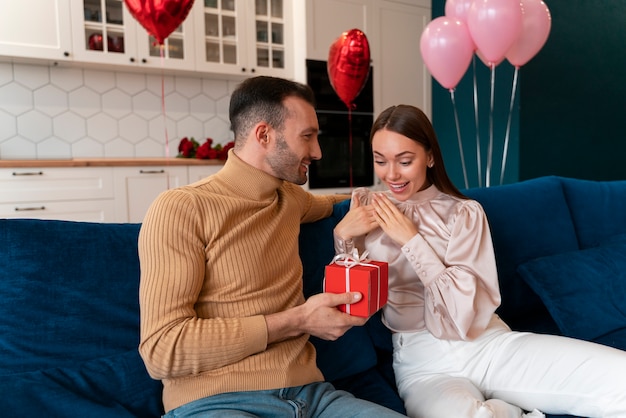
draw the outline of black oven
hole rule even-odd
[[[373,186],[374,183],[373,160],[369,137],[373,119],[373,95],[372,68],[365,86],[354,101],[355,107],[350,113],[345,104],[339,99],[331,85],[328,74],[326,61],[307,60],[307,82],[316,94],[317,114],[320,128],[319,135],[319,141],[323,156],[321,160],[312,162],[309,171],[309,189]]]

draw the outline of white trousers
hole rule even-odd
[[[524,416],[524,411],[538,410],[552,414],[568,414],[589,417],[626,417],[626,352],[601,345],[559,336],[514,332],[495,314],[486,332],[474,341],[452,341],[436,339],[427,331],[393,334],[394,366],[398,388],[410,418],[468,418],[479,417],[516,418]]]

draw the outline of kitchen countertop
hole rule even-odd
[[[78,158],[76,159],[39,159],[9,160],[0,160],[0,168],[18,168],[41,167],[97,167],[130,166],[185,166],[208,165],[223,165],[225,161],[214,159],[178,158]]]

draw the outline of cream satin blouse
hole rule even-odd
[[[379,228],[362,237],[354,237],[352,246],[335,236],[335,249],[337,253],[350,253],[355,246],[361,255],[366,249],[371,260],[385,261],[389,263],[389,290],[388,303],[383,309],[383,321],[388,328],[397,332],[409,332],[427,330],[438,338],[454,340],[470,340],[480,335],[486,328],[500,301],[499,287],[493,247],[487,218],[480,204],[473,200],[457,198],[441,192],[433,185],[403,202],[395,200],[390,192],[373,192],[365,188],[358,188],[353,191],[352,199],[359,199],[362,204],[370,204],[372,193],[385,193],[405,215],[412,219],[420,232],[403,246],[398,245]]]

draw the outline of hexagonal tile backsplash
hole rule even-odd
[[[194,137],[201,143],[209,136],[217,143],[225,143],[233,139],[228,118],[229,98],[237,82],[217,79],[104,71],[78,68],[56,67],[22,64],[0,63],[0,159],[51,159],[123,157],[175,157],[180,139],[185,136]]]

